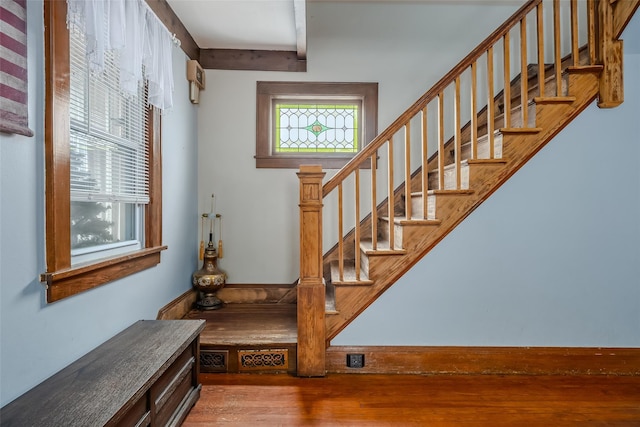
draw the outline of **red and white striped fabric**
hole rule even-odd
[[[15,133],[32,137],[33,133],[28,126],[27,43],[26,0],[0,0],[0,132]]]

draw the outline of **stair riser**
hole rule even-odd
[[[432,220],[436,220],[436,199],[435,195],[427,195],[427,213],[426,218],[424,214],[423,197],[422,195],[414,195],[411,202],[412,204],[412,216],[415,218],[422,218]]]
[[[547,71],[547,77],[545,80],[545,84],[544,93],[541,93],[538,85],[537,76],[529,81],[528,100],[541,96],[546,97],[567,96],[568,92],[568,74],[566,73],[562,74],[560,83],[561,87],[559,93],[556,93],[556,81],[554,71]],[[512,112],[514,110],[513,106],[520,106],[520,88],[519,84],[512,88],[511,99]],[[504,110],[504,103],[501,98],[496,104],[497,112],[501,114]],[[536,65],[534,69],[538,69]]]
[[[505,123],[503,114],[497,115],[493,129],[496,131],[502,128],[523,128],[522,113],[522,108],[518,105],[515,107],[512,106],[511,112],[510,123]],[[536,107],[535,103],[529,102],[528,119],[527,126],[523,127],[536,127],[536,115],[535,117]],[[470,135],[466,131],[462,136],[464,142],[462,143],[463,154],[462,159],[470,158],[469,147]],[[487,138],[487,128],[486,123],[482,125],[478,126],[478,140],[485,139]],[[487,157],[480,157],[480,154],[477,158],[489,158]],[[500,113],[500,111],[496,111],[496,115]],[[467,150],[465,155],[465,149]]]
[[[455,166],[451,165],[445,167],[444,174],[444,187],[443,189],[468,189],[469,181],[468,168],[466,164],[460,164],[460,171],[461,175],[460,180],[460,188],[458,188],[457,181],[456,182],[457,172]],[[440,189],[439,182],[439,176],[437,172],[429,174],[429,189]],[[412,201],[412,213],[413,211],[413,199]]]
[[[545,94],[540,94],[537,78],[530,80],[528,93],[529,99],[539,96],[566,96],[568,92],[568,74],[564,72],[561,76],[561,80],[560,82],[561,88],[558,94],[556,92],[556,82],[554,70],[546,70],[545,89]],[[518,89],[516,98],[511,102],[519,102],[520,97],[519,95],[520,91]],[[534,83],[535,87],[530,86]],[[537,70],[537,64],[534,69]]]
[[[361,269],[367,278],[370,278],[370,265],[371,257],[367,256],[363,251],[360,251],[360,259]]]
[[[497,159],[501,159],[503,154],[503,135],[497,131],[494,136],[494,150],[493,157],[490,156],[490,147],[488,135],[484,135],[478,139],[477,155],[476,159],[488,159],[492,158]],[[456,189],[456,176],[455,172],[449,165],[445,170],[445,185],[444,189]],[[438,171],[433,171],[429,173],[428,189],[439,189],[439,180]],[[471,144],[465,144],[462,148],[462,158],[467,159],[471,158]],[[463,170],[461,178],[462,184],[461,189],[468,189],[468,178],[465,171]]]
[[[363,254],[362,258],[366,258],[366,269],[367,275],[370,279],[375,281],[382,274],[383,274],[389,270],[384,269],[380,270],[389,259],[396,258],[397,256],[367,256]],[[363,264],[363,270],[365,269],[364,264],[364,260],[362,260]]]
[[[471,188],[475,190],[482,187],[485,182],[490,182],[496,172],[500,171],[504,163],[501,162],[497,163],[475,163],[471,165],[466,165],[462,168],[463,190]],[[412,209],[413,219],[423,219],[422,215],[423,209],[423,196],[415,192],[412,196]],[[427,199],[428,201],[428,214],[426,219],[440,219],[437,215],[437,199],[438,195],[429,195]],[[452,178],[449,182],[445,181],[447,190],[455,190],[455,182]],[[449,197],[445,195],[439,195],[442,197]]]
[[[385,220],[379,220],[379,226],[380,236],[382,240],[386,241],[390,241],[390,226],[389,221]],[[395,248],[399,249],[403,247],[402,244],[403,227],[395,223],[393,227],[394,233],[394,244]]]
[[[490,155],[490,147],[488,135],[484,135],[478,138],[477,155],[476,159],[488,159],[493,158],[498,159],[502,158],[502,134],[498,132],[494,133],[494,153],[492,158]],[[471,159],[471,144],[466,144],[462,146],[462,159]]]

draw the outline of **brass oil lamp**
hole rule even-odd
[[[225,304],[215,294],[225,286],[226,278],[226,274],[217,268],[217,259],[223,257],[223,249],[221,236],[222,230],[222,215],[214,213],[214,196],[212,193],[211,198],[211,212],[202,214],[201,224],[202,238],[200,242],[200,254],[198,258],[203,259],[203,267],[192,275],[192,284],[198,293],[198,297],[195,306],[201,310],[214,310],[222,308]],[[217,251],[214,245],[214,229],[216,220],[218,220],[219,236]],[[209,225],[209,238],[206,250],[204,244],[204,236],[207,221]]]
[[[224,287],[226,279],[226,274],[217,268],[217,261],[218,255],[211,239],[204,251],[204,259],[202,268],[193,274],[192,282],[194,287],[199,293],[196,303],[196,307],[201,310],[215,310],[223,307],[223,302],[216,296],[216,292]]]

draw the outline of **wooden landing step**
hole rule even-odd
[[[200,371],[204,373],[295,373],[297,352],[297,304],[229,304],[218,310],[202,311],[194,309],[185,314],[184,319],[202,319],[206,321],[206,325],[200,336]]]

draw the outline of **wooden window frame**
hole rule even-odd
[[[363,149],[377,134],[378,83],[350,82],[331,83],[323,82],[278,82],[258,81],[256,99],[256,168],[292,168],[296,169],[305,164],[319,164],[328,169],[338,169],[344,166],[356,153],[325,154],[319,153],[300,154],[296,155],[287,153],[274,153],[272,147],[273,99],[277,97],[303,97],[310,99],[317,97],[339,97],[350,96],[362,99],[363,110],[362,115],[362,138],[359,150]]]
[[[160,261],[160,253],[168,247],[162,245],[162,204],[160,115],[155,112],[149,116],[149,169],[150,203],[144,207],[144,249],[123,255],[75,266],[71,265],[69,129],[70,120],[69,105],[70,78],[69,35],[66,23],[67,6],[65,1],[44,1],[45,37],[45,70],[46,80],[45,103],[45,229],[46,271],[39,278],[47,287],[46,298],[48,303],[54,302],[157,265]]]

